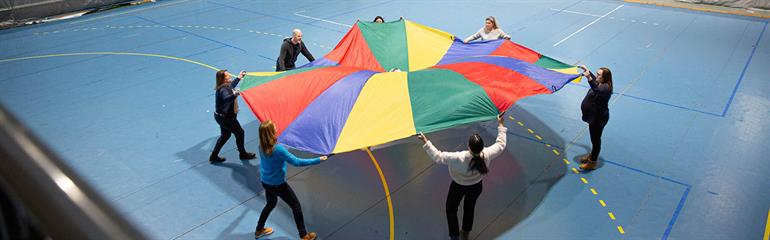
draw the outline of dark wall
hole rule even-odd
[[[71,12],[108,6],[118,3],[127,2],[131,0],[0,0],[0,25],[12,26],[17,24]]]

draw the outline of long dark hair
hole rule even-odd
[[[472,157],[472,158],[469,164],[469,170],[473,171],[477,171],[482,174],[487,174],[489,170],[484,160],[484,156],[481,155],[483,150],[484,146],[483,140],[479,134],[475,134],[470,137],[469,142],[469,147]]]
[[[600,70],[602,70],[601,79],[602,77],[603,83],[606,83],[607,85],[608,83],[610,92],[614,91],[613,90],[613,83],[611,70],[605,67],[601,67]]]
[[[375,23],[377,23],[375,22],[379,19],[383,21],[383,23],[385,22],[384,18],[381,16],[376,16],[372,22]]]
[[[214,89],[216,90],[223,85],[225,81],[225,77],[227,73],[227,70],[218,70],[216,74],[216,84]]]

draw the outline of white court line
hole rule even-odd
[[[571,37],[576,34],[580,32],[596,22],[600,20],[608,15],[624,6],[625,5],[620,5],[611,11],[601,16],[595,20],[583,27],[576,31],[571,34],[553,45],[554,47],[557,46]]]
[[[550,8],[550,10],[559,12],[563,12],[581,15],[595,17],[602,17],[599,15],[581,12],[565,10],[560,9]],[[611,16],[609,19],[615,19],[621,21],[625,21],[625,18],[616,18]],[[648,22],[644,21],[636,21],[644,24],[648,24]],[[653,22],[649,22],[656,26],[657,26],[660,24]]]
[[[295,12],[294,15],[311,19],[325,22],[342,26],[349,27],[353,27],[350,25],[344,24],[331,21],[323,19],[313,17],[305,15],[300,14],[298,13],[305,12],[305,10],[303,10],[301,11]]]
[[[578,12],[566,10],[557,9],[551,8],[550,10],[561,12],[564,12],[576,14],[589,16],[598,17],[602,17],[599,15],[592,14],[586,13]]]

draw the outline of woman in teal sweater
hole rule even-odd
[[[304,225],[304,221],[300,203],[292,189],[285,180],[286,170],[286,162],[297,167],[313,165],[321,162],[327,160],[327,156],[323,156],[316,158],[306,159],[298,158],[289,152],[281,145],[276,144],[277,139],[275,126],[271,119],[261,123],[259,128],[260,144],[260,172],[262,185],[266,193],[266,204],[261,213],[255,233],[255,238],[259,238],[271,234],[273,229],[264,227],[266,221],[269,215],[277,203],[277,197],[279,197],[291,207],[300,238],[304,240],[311,240],[316,238],[316,232],[307,233]]]

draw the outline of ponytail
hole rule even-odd
[[[483,175],[488,173],[489,170],[485,162],[484,156],[482,156],[482,152],[484,145],[483,141],[479,134],[475,134],[470,137],[469,142],[469,147],[472,158],[469,164],[469,171],[477,171]]]
[[[479,154],[471,153],[472,154],[472,158],[471,160],[469,169],[472,171],[477,171],[483,175],[488,173],[489,170],[485,163],[484,158],[479,152]]]

